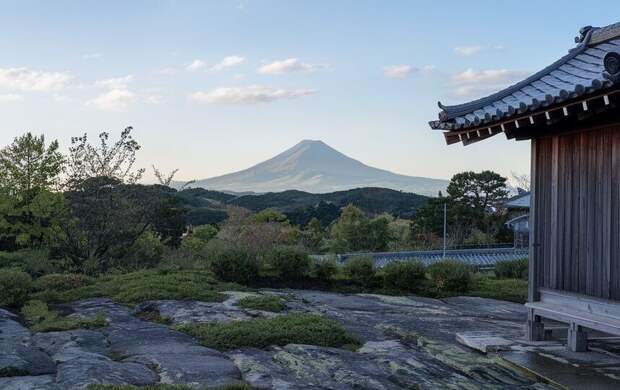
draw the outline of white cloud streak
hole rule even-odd
[[[482,95],[499,90],[528,76],[531,72],[520,70],[494,69],[484,70],[477,70],[470,68],[453,76],[452,80],[455,87],[454,94],[461,97],[469,97]]]
[[[208,66],[208,64],[205,60],[197,59],[193,60],[186,68],[187,70],[192,71],[207,70],[205,71],[217,72],[239,65],[245,62],[247,60],[243,57],[235,55],[231,55],[223,58],[220,62],[212,66]]]
[[[15,94],[0,94],[0,104],[5,103],[12,103],[16,102],[23,101],[23,96]]]
[[[478,54],[483,50],[482,46],[465,46],[461,47],[458,47],[454,48],[454,52],[459,55],[462,56],[472,56]]]
[[[23,68],[0,68],[0,88],[19,91],[29,91],[44,92],[57,91],[63,89],[71,78],[70,74],[59,72],[50,72],[30,70],[31,69]]]
[[[207,92],[201,91],[195,92],[190,95],[190,99],[196,103],[213,104],[251,104],[266,103],[284,99],[292,99],[310,95],[317,91],[313,89],[287,89],[253,85],[244,87],[221,87]]]
[[[274,61],[270,63],[264,65],[259,68],[257,72],[260,74],[270,74],[274,75],[295,72],[312,72],[327,69],[329,65],[323,64],[313,64],[305,63],[301,61],[297,58],[289,58],[287,59]]]
[[[134,93],[126,89],[112,89],[101,94],[95,98],[86,102],[86,106],[94,107],[104,111],[124,111],[137,99]]]
[[[120,77],[112,78],[101,80],[97,80],[94,85],[99,88],[112,89],[127,89],[129,83],[133,81],[134,78],[132,74]]]
[[[393,78],[405,78],[413,74],[420,73],[425,74],[429,74],[433,72],[435,66],[428,65],[421,67],[416,67],[409,65],[392,65],[384,67],[383,72],[386,77]]]

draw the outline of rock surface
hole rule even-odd
[[[78,315],[105,313],[108,325],[100,329],[30,334],[11,313],[0,311],[0,349],[14,352],[0,357],[5,367],[17,368],[10,377],[0,378],[0,388],[13,390],[30,389],[83,389],[94,383],[126,384],[181,383],[202,387],[246,381],[257,389],[421,389],[454,388],[483,389],[492,388],[537,389],[546,387],[503,365],[497,358],[476,353],[455,343],[456,332],[482,329],[522,337],[525,312],[521,305],[483,299],[462,297],[443,300],[414,297],[393,297],[377,295],[351,295],[299,290],[261,292],[287,297],[287,311],[315,313],[333,318],[365,343],[358,351],[294,344],[263,350],[244,348],[223,353],[199,345],[196,340],[167,326],[137,318],[138,314],[151,311],[175,323],[240,321],[276,314],[238,308],[234,303],[247,293],[229,293],[230,298],[220,303],[189,301],[157,301],[147,302],[133,309],[118,305],[107,299],[89,299],[68,304],[66,309]]]

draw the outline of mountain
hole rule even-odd
[[[192,186],[222,191],[245,192],[252,191],[258,193],[298,190],[314,193],[324,193],[364,187],[382,187],[425,195],[436,196],[439,190],[445,191],[448,182],[444,180],[402,175],[366,165],[339,152],[321,141],[304,140],[291,148],[268,160],[244,170],[216,177],[196,181]]]

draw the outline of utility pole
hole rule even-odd
[[[447,226],[447,204],[448,203],[444,202],[443,231],[443,256],[444,260],[446,256],[446,246]]]

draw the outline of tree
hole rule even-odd
[[[174,177],[179,170],[180,169],[175,169],[172,171],[167,175],[165,175],[154,166],[156,165],[152,165],[152,168],[154,172],[154,174],[160,185],[167,186],[165,187],[170,187],[173,181]]]
[[[447,192],[451,199],[470,207],[479,212],[483,212],[487,211],[489,207],[495,206],[499,201],[503,200],[507,197],[508,193],[506,186],[507,179],[496,173],[491,171],[484,171],[477,173],[470,171],[455,174],[448,185]]]
[[[87,134],[72,138],[67,165],[68,179],[66,183],[69,189],[79,187],[81,183],[90,178],[102,177],[114,179],[126,184],[136,184],[141,178],[145,169],[134,170],[134,165],[136,161],[136,153],[141,147],[131,136],[132,127],[127,127],[121,133],[119,140],[112,144],[109,143],[109,133],[103,132],[99,134],[99,146],[89,144]]]
[[[391,238],[389,226],[390,220],[384,216],[380,216],[371,220],[360,209],[350,204],[343,208],[340,216],[330,230],[331,248],[334,252],[357,251],[378,251],[385,250]]]
[[[44,136],[33,136],[30,132],[24,135],[16,138],[12,144],[0,150],[0,250],[11,250],[26,246],[40,247],[53,241],[59,235],[58,220],[64,212],[62,194],[52,192],[58,183],[64,160],[63,156],[58,150],[59,146],[57,140],[46,145]]]
[[[64,157],[58,150],[60,145],[54,140],[46,146],[44,135],[37,137],[28,132],[24,135],[16,138],[12,144],[0,150],[0,184],[6,192],[19,197],[28,196],[31,190],[46,189],[53,189],[58,183],[58,179],[63,167]]]

